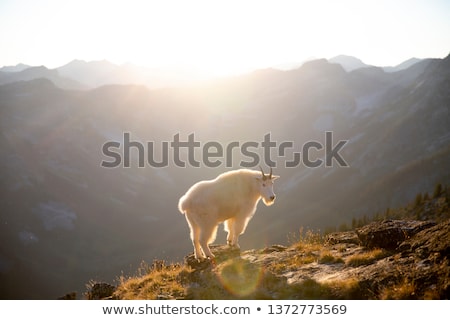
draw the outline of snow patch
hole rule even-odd
[[[70,230],[74,228],[74,221],[77,217],[76,213],[70,209],[67,205],[61,202],[54,201],[40,202],[33,210],[34,214],[36,214],[41,220],[45,229],[48,230],[59,229],[57,228],[63,229]]]
[[[40,240],[39,239],[34,233],[27,231],[23,230],[25,231],[21,231],[18,233],[19,239],[24,245],[29,245],[35,243],[36,243]]]

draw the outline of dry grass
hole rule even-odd
[[[175,264],[166,265],[164,262],[158,261],[158,264],[150,266],[144,263],[142,263],[137,276],[129,277],[127,278],[122,275],[119,279],[120,283],[115,293],[115,296],[121,299],[157,299],[162,297],[166,299],[176,299],[184,296],[185,292],[185,288],[183,287],[181,275],[190,271],[188,267]]]
[[[315,232],[311,230],[303,231],[303,228],[300,228],[299,235],[290,237],[291,243],[295,238],[295,243],[294,241],[290,248],[295,249],[294,254],[288,258],[278,262],[272,263],[269,267],[270,270],[276,273],[281,273],[286,271],[295,270],[304,265],[310,264],[315,262],[323,264],[345,263],[342,258],[334,256],[332,252],[324,246],[324,239],[319,231]]]
[[[297,235],[290,235],[289,240],[293,247],[299,249],[306,245],[307,246],[315,245],[319,245],[322,246],[324,242],[324,239],[321,234],[320,231],[314,231],[309,229],[305,231],[303,227],[302,226],[299,230],[299,234]]]
[[[331,252],[327,250],[323,250],[320,255],[319,260],[318,258],[318,263],[325,264],[344,263],[344,260],[340,257],[335,257]]]
[[[385,287],[381,290],[380,295],[380,299],[387,300],[395,300],[410,299],[414,299],[415,297],[416,291],[416,287],[414,283],[409,281],[406,278],[403,282],[393,286]]]
[[[319,282],[312,279],[308,279],[290,288],[293,292],[290,297],[291,299],[293,296],[297,299],[360,299],[362,295],[358,279],[349,278],[349,279],[338,280],[323,282]]]
[[[317,261],[318,257],[318,254],[311,251],[303,250],[305,251],[298,252],[290,257],[281,261],[275,262],[275,261],[268,266],[269,270],[275,273],[281,273],[286,271],[295,270],[299,267],[303,265],[309,264]]]
[[[347,279],[334,281],[326,282],[322,284],[328,288],[330,294],[329,298],[346,299],[354,299],[361,298],[361,290],[359,280],[355,278],[349,278]]]
[[[323,239],[319,233],[308,230],[305,233],[301,227],[298,235],[290,235],[289,240],[292,243],[291,248],[295,249],[295,254],[294,254],[288,258],[278,262],[272,263],[269,267],[270,270],[276,273],[280,273],[291,270],[294,270],[303,265],[309,264],[318,261],[320,254],[321,250],[323,250]]]
[[[386,250],[380,249],[374,249],[369,251],[368,251],[348,257],[346,261],[346,265],[348,266],[355,267],[372,264],[376,261],[386,257],[390,254]]]

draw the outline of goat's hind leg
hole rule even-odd
[[[193,245],[194,249],[194,253],[195,259],[199,260],[205,258],[205,256],[201,248],[200,241],[200,228],[188,213],[186,213],[186,219],[189,225],[190,229],[190,235]]]
[[[199,241],[202,249],[206,257],[212,259],[216,256],[212,253],[209,247],[209,244],[214,242],[216,235],[218,226],[210,224],[211,225],[203,225],[201,229]]]
[[[200,239],[200,235],[201,233],[199,228],[198,227],[194,230],[193,231],[192,240],[194,248],[194,255],[197,260],[202,260],[206,258],[204,251],[202,248]]]

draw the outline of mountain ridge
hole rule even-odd
[[[372,66],[366,64],[361,60],[355,57],[346,55],[339,55],[327,60],[330,61],[328,62],[341,65],[347,72],[351,72],[351,71],[363,68],[371,67]]]
[[[147,86],[154,89],[168,87],[183,86],[212,80],[200,74],[187,73],[180,70],[166,70],[152,69],[144,67],[139,67],[129,63],[118,65],[105,60],[97,60],[89,61],[74,59],[66,64],[52,69],[46,68],[46,72],[43,72],[38,76],[47,78],[54,82],[57,86],[64,89],[83,90],[90,89],[109,84],[139,84]],[[23,80],[30,80],[39,77],[35,75],[31,78],[25,74],[19,73],[35,67],[20,63],[15,66],[5,66],[0,69],[0,84],[8,83]],[[374,67],[366,64],[356,57],[345,55],[340,55],[327,60],[333,64],[337,64],[342,66],[346,72],[349,72],[363,68]],[[388,72],[394,72],[404,70],[421,61],[421,59],[411,58],[396,66],[388,67],[379,67]],[[288,71],[297,69],[304,65],[314,61],[326,60],[327,59],[315,59],[306,61],[301,64],[297,64],[298,66],[283,70]],[[58,76],[53,73],[56,69]],[[188,79],[193,76],[192,80]]]
[[[20,71],[16,72],[8,72],[0,71],[0,85],[22,81],[28,81],[36,79],[43,78],[48,79],[58,87],[62,89],[75,90],[79,90],[86,89],[86,87],[80,83],[75,80],[69,78],[61,77],[56,69],[49,69],[44,66],[38,66],[36,67],[27,67]]]
[[[19,72],[31,67],[32,66],[21,63],[16,64],[18,65],[10,66],[4,66],[1,68],[0,69],[1,72]]]

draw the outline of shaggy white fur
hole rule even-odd
[[[238,240],[239,235],[243,234],[249,221],[255,213],[258,201],[262,198],[264,203],[268,206],[274,203],[275,197],[273,189],[273,181],[280,176],[272,176],[272,169],[269,175],[255,170],[241,169],[223,173],[213,180],[201,181],[193,185],[179,201],[178,208],[185,216],[190,228],[190,235],[193,243],[195,258],[201,259],[214,257],[208,245],[215,241],[218,225],[224,221],[224,229],[228,232],[227,243],[231,246],[239,247]]]

